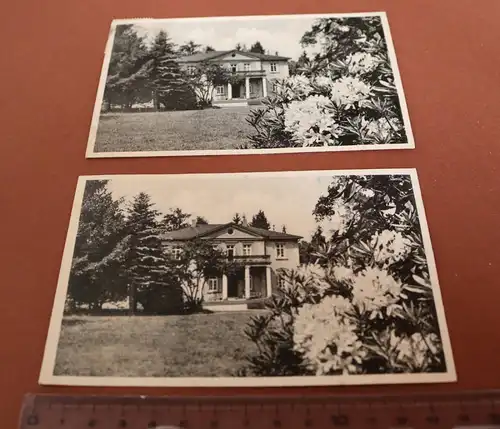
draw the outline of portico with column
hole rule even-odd
[[[253,96],[258,98],[259,97],[267,97],[268,94],[267,89],[267,80],[265,76],[259,77],[254,77],[246,75],[244,79],[244,93],[242,89],[238,92],[238,89],[243,85],[243,81],[234,85],[237,85],[236,94],[237,95],[233,96],[233,84],[231,82],[227,82],[226,95],[227,100],[231,100],[235,98],[240,98],[249,99]],[[256,81],[258,90],[258,94],[252,94],[251,87],[253,81]],[[260,80],[260,82],[257,81]]]
[[[235,274],[230,275],[223,273],[221,277],[221,300],[236,299],[249,299],[255,297],[270,297],[272,294],[272,271],[270,265],[245,265]]]

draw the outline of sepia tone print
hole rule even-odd
[[[454,367],[433,257],[416,176],[411,170],[317,172],[83,177],[79,181],[42,370],[41,383],[89,385],[228,385],[232,386],[357,384],[454,381]]]
[[[145,156],[250,153],[268,153],[365,149],[413,148],[413,138],[385,13],[346,15],[313,15],[176,19],[117,20],[113,22],[91,130],[87,155],[91,157],[118,156]]]

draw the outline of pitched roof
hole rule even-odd
[[[172,231],[162,234],[160,238],[166,240],[189,240],[207,235],[218,230],[228,227],[234,227],[250,233],[252,234],[261,236],[265,238],[271,239],[296,240],[302,238],[301,236],[258,228],[249,226],[238,225],[233,223],[228,223],[226,224],[204,224],[186,227],[175,231]]]
[[[231,53],[239,53],[246,56],[251,57],[257,58],[263,60],[273,60],[278,61],[280,60],[285,61],[291,58],[277,55],[270,55],[251,52],[245,51],[229,50],[227,51],[213,51],[201,53],[197,53],[192,55],[180,57],[178,59],[179,62],[200,62],[210,60],[227,55]]]

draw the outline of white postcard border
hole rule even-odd
[[[174,18],[152,18],[116,19],[112,21],[105,49],[104,56],[92,118],[86,151],[86,158],[126,158],[130,157],[203,156],[271,154],[333,152],[354,151],[415,149],[415,143],[408,108],[391,33],[386,12],[367,12],[365,13],[318,14],[272,15],[236,16],[202,17]],[[334,17],[340,18],[347,17],[370,17],[380,16],[390,61],[398,94],[407,139],[407,143],[392,144],[388,145],[381,144],[342,146],[318,147],[279,148],[267,149],[230,149],[196,150],[141,151],[95,152],[95,146],[100,116],[113,45],[116,26],[124,24],[138,24],[153,21],[158,22],[210,20],[222,21],[229,20],[245,20],[298,19],[305,17],[311,18]]]
[[[457,378],[454,360],[431,241],[416,169],[401,169],[323,170],[270,172],[236,173],[155,174],[140,175],[128,174],[80,176],[77,184],[53,307],[39,380],[40,385],[106,386],[169,387],[270,387],[293,386],[324,386],[423,383],[434,383],[455,382]],[[53,374],[55,366],[57,349],[61,328],[71,266],[85,185],[88,180],[103,180],[134,176],[139,180],[143,178],[164,177],[179,178],[184,176],[197,177],[201,179],[230,179],[235,176],[264,177],[329,176],[366,175],[397,175],[399,174],[410,175],[414,193],[429,271],[447,370],[445,373],[318,376],[274,377],[103,377],[58,376]]]

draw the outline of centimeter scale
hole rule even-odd
[[[119,428],[142,429],[152,428],[219,429],[255,429],[336,428],[420,428],[500,428],[500,392],[480,392],[463,394],[399,396],[276,396],[184,397],[73,396],[27,395],[23,405],[20,424],[20,429],[68,429],[99,428],[108,429]]]

